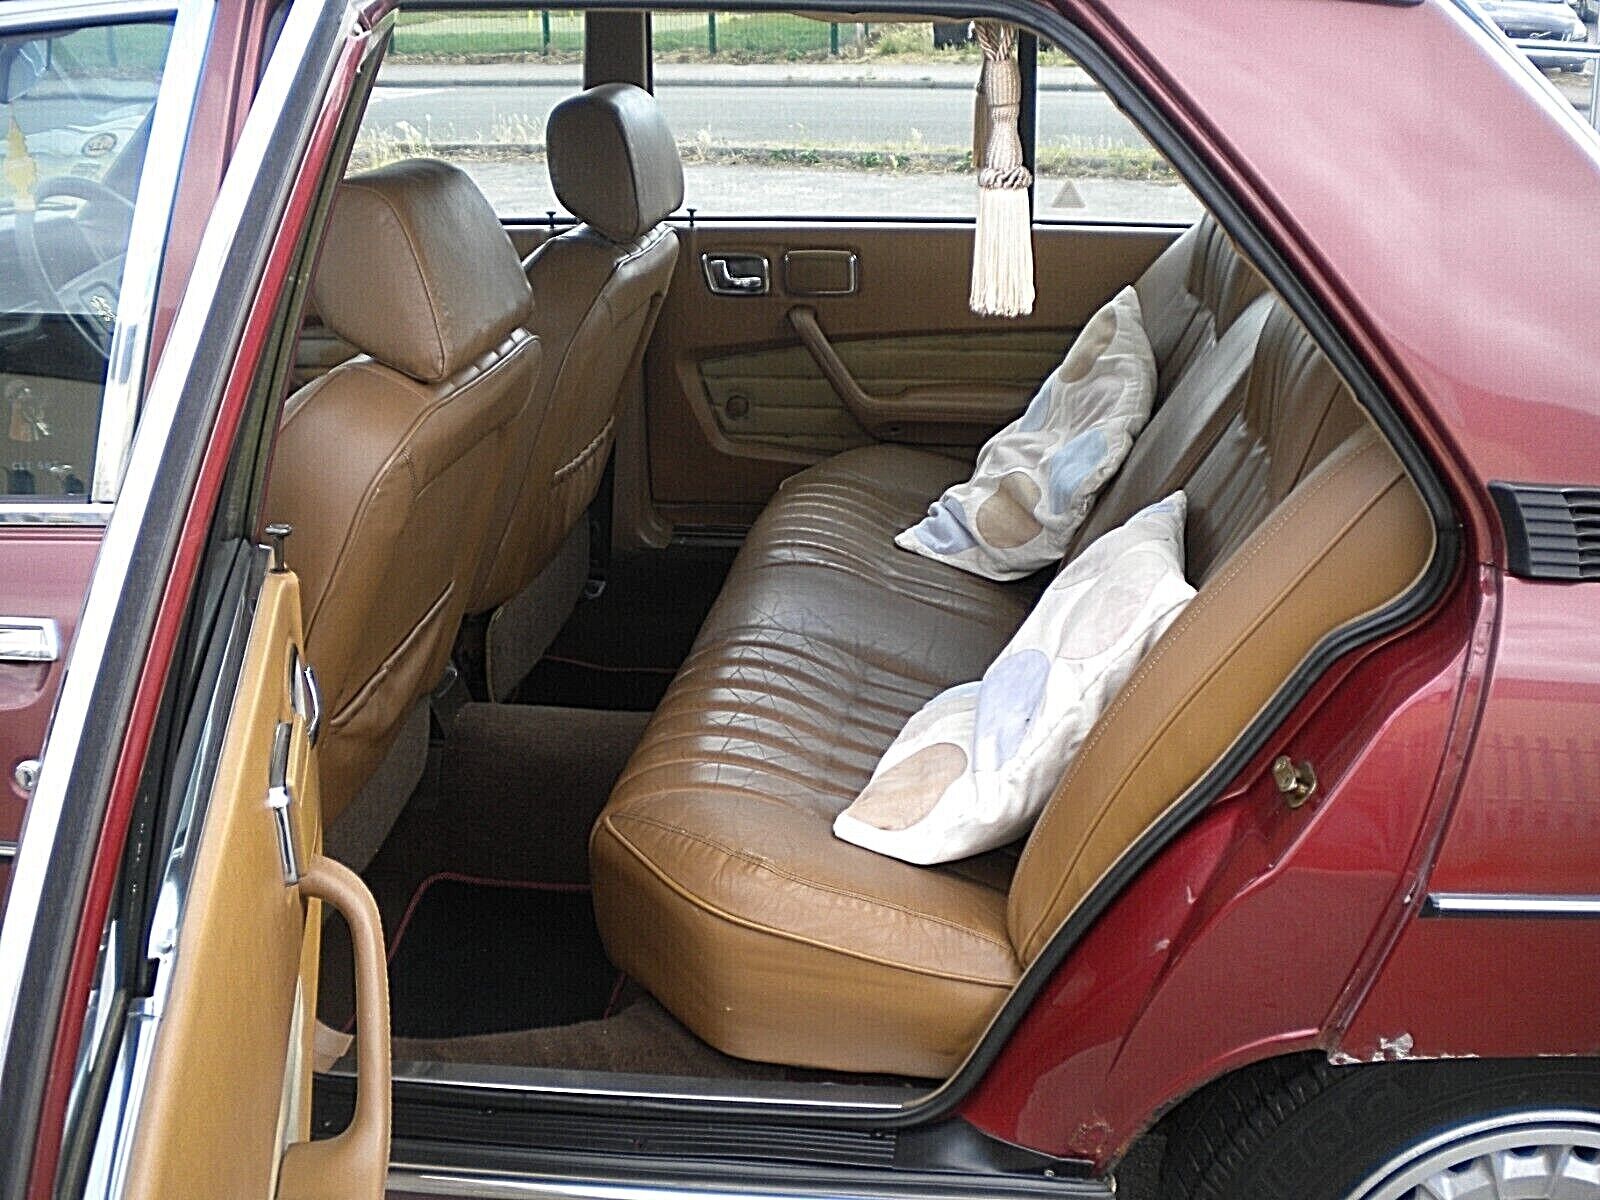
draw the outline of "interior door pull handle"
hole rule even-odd
[[[280,1168],[277,1200],[382,1200],[388,1171],[391,1119],[390,1020],[385,947],[377,905],[361,879],[346,867],[322,855],[313,855],[297,886],[303,895],[330,903],[346,921],[355,958],[357,1081],[354,1113],[346,1130],[332,1139],[292,1144],[285,1153]]]
[[[869,434],[890,438],[898,436],[909,426],[967,426],[993,429],[1015,416],[1027,401],[1028,393],[1004,386],[963,385],[909,389],[894,396],[877,396],[863,388],[821,328],[815,309],[799,305],[788,310],[787,317],[798,338],[851,417]]]
[[[708,286],[713,293],[723,295],[764,295],[769,289],[769,265],[765,259],[755,255],[722,255],[706,254],[702,259]],[[747,269],[753,269],[753,273],[743,273]]]
[[[0,616],[0,662],[55,662],[60,656],[60,637],[57,622],[49,618]]]

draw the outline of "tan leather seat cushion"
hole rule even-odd
[[[733,1055],[816,1064],[813,1032],[820,1018],[838,1038],[838,1059],[856,1070],[928,1075],[952,1069],[1018,976],[1004,923],[1010,857],[1003,853],[930,871],[835,841],[830,822],[853,799],[908,716],[943,687],[978,675],[1024,617],[1035,593],[1026,585],[999,585],[897,550],[889,540],[968,467],[933,454],[885,446],[846,454],[794,478],[754,528],[719,600],[597,826],[592,846],[597,912],[613,956],[703,1037]]]

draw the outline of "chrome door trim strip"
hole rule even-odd
[[[984,1195],[989,1176],[893,1171],[828,1172],[828,1178],[809,1179],[802,1175],[769,1175],[763,1185],[633,1181],[589,1175],[538,1174],[393,1163],[388,1173],[388,1190],[421,1197],[537,1197],[543,1200],[811,1200],[969,1200]],[[1014,1176],[1003,1179],[1010,1187],[993,1195],[1036,1195],[1072,1200],[1112,1200],[1114,1188],[1101,1180]]]
[[[1465,918],[1542,918],[1587,919],[1600,918],[1600,895],[1503,894],[1483,893],[1429,893],[1420,914],[1426,918],[1456,917]]]
[[[13,841],[4,840],[0,842],[0,862],[8,862],[14,860],[18,851],[18,843]]]
[[[0,526],[90,526],[103,527],[109,520],[112,504],[108,502],[74,502],[69,499],[56,503],[33,501],[15,502],[0,500]]]

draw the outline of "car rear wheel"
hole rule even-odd
[[[1161,1175],[1162,1200],[1488,1200],[1510,1197],[1600,1200],[1600,1067],[1588,1060],[1392,1063],[1333,1068],[1319,1057],[1299,1057],[1256,1065],[1212,1085],[1182,1105],[1167,1121],[1168,1142]]]

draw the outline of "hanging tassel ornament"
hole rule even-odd
[[[984,59],[975,114],[974,156],[979,165],[979,196],[969,304],[974,314],[1013,317],[1031,314],[1035,297],[1029,190],[1033,177],[1024,163],[1018,127],[1021,81],[1016,55],[1017,32],[1013,26],[981,21],[973,25]]]

